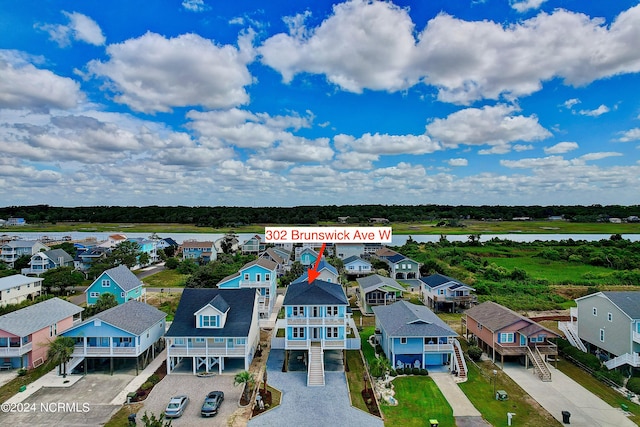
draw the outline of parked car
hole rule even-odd
[[[201,416],[206,417],[218,415],[217,414],[221,404],[224,400],[224,393],[221,391],[213,391],[207,394],[202,405],[201,412]]]
[[[171,398],[164,412],[165,418],[177,418],[183,415],[185,409],[190,399],[185,395],[178,395],[180,396],[175,396]]]

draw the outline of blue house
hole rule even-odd
[[[155,356],[156,349],[166,330],[165,320],[167,314],[145,303],[133,300],[129,300],[125,303],[99,313],[64,331],[61,335],[75,339],[75,345],[71,360],[67,365],[67,371],[70,372],[86,359],[93,359],[110,358],[110,371],[113,373],[113,358],[136,358],[136,374],[139,368],[144,368]],[[87,361],[84,365],[86,373],[87,367]]]
[[[131,242],[137,243],[139,252],[146,253],[149,257],[149,263],[157,262],[159,258],[157,254],[157,243],[155,240],[143,238],[128,238],[127,240]]]
[[[371,274],[373,271],[372,266],[370,262],[364,260],[357,256],[351,256],[343,259],[345,273],[349,276],[362,276]]]
[[[318,253],[310,247],[303,247],[297,255],[297,260],[304,266],[309,266],[314,265],[319,255]]]
[[[372,307],[376,318],[376,339],[394,368],[421,368],[426,369],[450,364],[455,372],[466,372],[466,369],[458,367],[459,363],[464,364],[464,360],[460,361],[462,353],[456,339],[457,335],[448,325],[425,306],[412,304],[405,301],[399,301],[390,305]]]
[[[87,305],[94,305],[103,293],[110,293],[114,295],[118,303],[121,304],[133,299],[140,301],[145,293],[142,282],[124,265],[112,268],[103,272],[85,291],[87,299]]]
[[[199,371],[210,372],[215,368],[221,374],[226,366],[248,370],[259,341],[260,331],[258,320],[258,296],[255,289],[217,289],[213,288],[201,289],[186,288],[183,292],[171,326],[165,335],[167,354],[167,373],[171,373],[181,365],[186,366],[195,374]]]
[[[306,281],[290,284],[287,289],[283,305],[285,309],[285,319],[278,320],[277,329],[285,329],[285,337],[272,339],[272,348],[285,348],[285,364],[288,363],[289,351],[294,350],[303,351],[308,364],[307,375],[307,384],[324,386],[324,360],[325,352],[335,350],[360,349],[360,341],[355,324],[351,317],[348,300],[341,285],[337,283],[332,283],[317,279],[310,284]]]
[[[277,280],[277,264],[269,259],[263,258],[259,258],[246,264],[238,272],[222,279],[217,285],[219,289],[254,289],[258,291],[258,307],[259,319],[264,320],[263,325],[267,327],[266,322],[271,315],[276,296]]]
[[[358,301],[364,314],[369,314],[373,313],[372,307],[376,305],[386,305],[394,303],[397,300],[401,299],[405,290],[395,279],[375,274],[369,276],[357,278],[358,286],[357,292],[358,294]]]
[[[453,312],[460,308],[469,308],[470,304],[475,300],[474,296],[470,293],[476,289],[453,278],[438,273],[429,276],[420,278],[421,283],[420,288],[422,299],[428,307],[436,311],[442,311]]]
[[[324,260],[320,260],[317,270],[320,274],[317,279],[325,281],[331,283],[340,283],[339,278],[339,274],[336,268]],[[308,278],[308,269],[298,278],[291,283],[295,283],[306,282]]]
[[[22,269],[22,274],[26,275],[31,274],[39,275],[51,269],[62,267],[74,267],[74,260],[69,254],[62,249],[54,249],[51,250],[39,252],[31,256],[31,259],[29,263],[29,268]]]

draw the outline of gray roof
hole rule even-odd
[[[15,335],[23,337],[40,330],[60,321],[83,311],[83,308],[59,298],[55,297],[10,313],[0,316],[0,329]]]
[[[45,245],[44,245],[40,242],[36,240],[14,240],[9,242],[8,242],[4,245],[7,245],[13,248],[32,248],[37,245],[40,245],[46,247]]]
[[[29,284],[43,281],[43,279],[41,278],[28,277],[20,274],[16,274],[11,276],[0,278],[0,292],[17,286],[21,286]]]
[[[543,330],[552,335],[557,336],[558,334],[538,324],[532,320],[513,311],[503,306],[491,301],[486,301],[465,311],[465,315],[479,322],[485,328],[493,332],[495,332],[521,321],[525,321],[528,325],[521,328],[517,331],[526,335]]]
[[[640,292],[630,291],[620,291],[618,292],[612,291],[601,292],[605,296],[615,304],[619,308],[632,319],[640,319]]]
[[[417,305],[404,301],[399,301],[393,304],[384,306],[374,306],[373,309],[375,315],[381,328],[385,330],[388,336],[393,337],[450,337],[459,335],[454,331],[441,319],[425,306]]]
[[[142,286],[142,282],[131,272],[127,266],[123,265],[118,266],[105,271],[104,273],[109,275],[120,287],[125,292],[129,291],[137,287]]]
[[[167,314],[145,303],[134,300],[130,300],[125,303],[111,308],[97,314],[65,332],[67,332],[80,327],[97,319],[118,328],[135,335],[139,335],[147,330],[166,317]]]
[[[370,265],[371,263],[367,261],[366,261],[359,257],[354,255],[351,256],[343,260],[343,264],[346,265],[352,262],[359,261]]]
[[[358,277],[357,281],[365,293],[367,293],[376,289],[383,286],[389,286],[394,288],[400,291],[406,291],[395,279],[386,277],[376,274],[365,277],[359,278]]]
[[[53,249],[47,251],[41,252],[49,258],[56,263],[58,263],[59,259],[62,258],[64,264],[65,263],[73,262],[73,258],[67,252],[62,249]]]

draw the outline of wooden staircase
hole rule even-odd
[[[540,379],[544,382],[551,382],[551,373],[543,357],[537,348],[533,352],[530,347],[527,347],[528,355],[532,362],[536,373]]]
[[[454,353],[453,368],[457,373],[457,377],[461,379],[466,380],[467,376],[467,369],[463,354],[460,346],[458,341],[454,339],[453,345]]]
[[[316,343],[312,342],[309,351],[309,358],[308,371],[307,386],[325,386],[324,363],[323,350],[320,345],[320,343]]]

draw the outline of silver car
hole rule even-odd
[[[175,396],[171,398],[164,412],[165,418],[177,418],[183,415],[185,409],[189,401],[188,396],[184,395],[178,395],[180,396]]]

